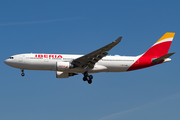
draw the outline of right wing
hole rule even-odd
[[[99,61],[101,59],[108,54],[107,51],[109,51],[111,49],[121,41],[122,37],[119,37],[118,39],[111,43],[99,49],[88,54],[76,59],[72,61],[72,63],[74,66],[75,67],[81,67],[85,69],[87,69],[84,67],[87,67],[91,69],[93,68],[95,63]]]

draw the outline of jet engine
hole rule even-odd
[[[68,69],[73,68],[73,65],[69,62],[57,62],[56,65],[56,70],[60,70],[59,71]]]

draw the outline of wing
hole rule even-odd
[[[81,57],[74,60],[73,59],[72,65],[73,63],[74,67],[81,67],[85,69],[86,69],[86,67],[90,68],[91,69],[93,68],[95,63],[99,61],[101,59],[108,54],[107,51],[109,51],[111,49],[121,41],[122,37],[119,37],[118,39],[111,43],[95,51]]]

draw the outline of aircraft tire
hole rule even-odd
[[[88,83],[91,84],[92,82],[91,78],[89,81],[88,79]]]
[[[87,81],[88,80],[87,77],[83,77],[83,81]]]
[[[93,76],[91,75],[89,75],[89,79],[93,79]]]
[[[23,73],[21,73],[21,76],[25,76],[25,74]]]

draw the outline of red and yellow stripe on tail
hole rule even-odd
[[[171,44],[174,37],[175,33],[172,33],[169,32],[165,33],[153,46],[152,45],[150,49],[143,54],[142,54],[140,58],[136,61],[135,62],[127,71],[129,71],[143,68],[148,67],[155,65],[157,64],[151,62],[153,61],[152,60],[163,56],[167,54],[169,50]],[[162,60],[161,64],[163,62]],[[160,63],[156,63],[158,64]]]

